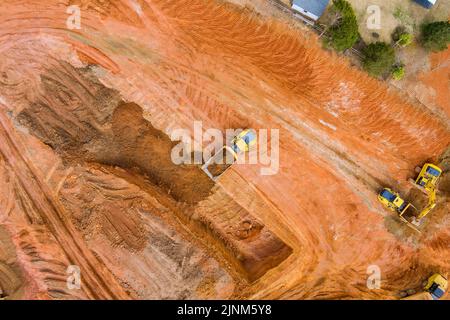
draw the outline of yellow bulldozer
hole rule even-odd
[[[448,288],[448,280],[440,274],[436,273],[429,278],[423,288],[422,292],[414,294],[402,299],[403,300],[437,300],[443,297]]]
[[[384,188],[379,192],[378,196],[378,200],[386,207],[392,211],[396,212],[399,218],[415,231],[419,233],[420,232],[410,220],[410,217],[415,217],[417,214],[417,209],[413,204],[406,201],[396,192],[388,188]]]
[[[378,199],[384,206],[393,211],[398,213],[401,218],[404,215],[410,210],[417,210],[412,204],[405,201],[398,193],[394,191],[389,188],[385,188],[380,191],[378,195]]]
[[[227,145],[223,147],[208,160],[201,168],[214,182],[236,161],[237,161],[240,154],[250,151],[250,148],[256,144],[257,137],[255,131],[251,129],[244,130],[233,138],[229,146]]]

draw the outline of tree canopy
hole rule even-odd
[[[351,6],[348,1],[342,0],[333,0],[333,5],[332,10],[336,13],[337,17],[336,21],[330,28],[328,33],[329,37],[329,41],[328,43],[338,51],[344,51],[344,50],[352,47],[356,43],[359,38],[358,24],[357,21],[356,16]]]
[[[383,42],[377,42],[368,45],[363,51],[364,56],[363,61],[363,67],[370,75],[375,76],[380,76],[390,71],[392,67],[395,62],[395,52],[393,48],[388,44]]]
[[[422,42],[424,47],[430,50],[435,51],[440,51],[445,50],[450,42],[450,21],[438,21],[436,22],[429,23],[422,26]]]

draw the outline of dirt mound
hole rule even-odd
[[[145,174],[156,184],[165,188],[176,200],[193,204],[197,203],[208,196],[214,184],[203,172],[199,167],[192,165],[178,165],[173,162],[171,158],[171,152],[173,148],[178,142],[172,142],[167,135],[153,127],[148,121],[143,118],[142,108],[135,104],[120,104],[115,111],[112,118],[113,146],[109,145],[109,150],[113,150],[118,155],[109,160],[110,155],[99,156],[95,157],[101,162],[117,165],[126,168],[132,168],[137,167]]]
[[[43,97],[21,111],[17,118],[20,124],[28,128],[44,142],[61,154],[65,160],[74,163],[82,161],[95,162],[131,169],[136,168],[156,184],[162,186],[178,200],[193,204],[206,198],[214,184],[197,166],[175,165],[170,157],[172,149],[177,142],[172,142],[167,135],[153,127],[143,116],[143,109],[135,104],[121,102],[117,93],[101,85],[87,68],[76,70],[63,63],[64,73],[58,69],[42,76]],[[78,83],[78,88],[72,87],[71,83]],[[78,99],[81,94],[84,99]]]

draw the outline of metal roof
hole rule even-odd
[[[322,16],[330,0],[293,0],[293,5],[297,6],[313,14],[318,17]]]
[[[426,8],[431,8],[436,2],[436,0],[416,0],[414,1]]]

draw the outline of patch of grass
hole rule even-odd
[[[393,15],[394,17],[404,25],[409,26],[414,30],[416,30],[416,24],[414,19],[405,11],[400,7],[397,7],[394,12]]]

